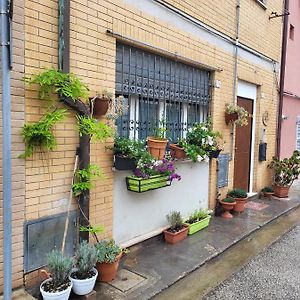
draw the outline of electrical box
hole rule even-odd
[[[217,179],[218,188],[228,186],[228,176],[229,162],[230,158],[229,154],[223,153],[224,154],[220,154],[218,158],[218,174]]]
[[[259,146],[259,161],[266,161],[267,145],[267,143],[260,143]]]

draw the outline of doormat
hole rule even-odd
[[[250,201],[244,206],[247,208],[259,211],[264,209],[268,207],[270,205],[263,203],[261,203]]]

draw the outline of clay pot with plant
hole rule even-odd
[[[80,295],[86,295],[90,293],[93,289],[95,285],[96,279],[98,275],[98,271],[95,268],[96,263],[98,258],[96,249],[93,245],[89,245],[85,240],[79,246],[75,254],[75,267],[71,273],[70,278],[73,284],[73,288],[72,289],[75,294]]]
[[[176,159],[185,159],[187,157],[186,153],[184,149],[184,144],[186,143],[185,139],[180,139],[177,144],[170,144],[170,153],[171,157],[172,157]]]
[[[228,219],[233,218],[232,214],[230,212],[234,207],[236,204],[236,203],[235,199],[231,197],[228,197],[224,199],[219,201],[224,211],[221,215],[224,218]]]
[[[233,209],[235,212],[239,212],[240,213],[244,212],[246,203],[247,201],[247,193],[242,189],[234,189],[230,191],[229,191],[227,195],[229,197],[235,198],[236,204]]]
[[[226,124],[235,124],[239,126],[244,126],[248,125],[248,122],[249,114],[246,109],[240,106],[231,104],[226,104],[225,111],[225,118]]]
[[[107,112],[109,108],[109,103],[112,99],[113,98],[113,94],[111,93],[109,93],[105,90],[100,93],[97,93],[96,96],[92,97],[89,98],[91,105],[91,111],[93,112],[93,116],[95,117],[99,117],[104,116]]]
[[[189,227],[185,224],[184,225],[183,219],[180,212],[176,211],[174,211],[169,214],[166,217],[170,225],[171,226],[167,229],[163,231],[164,237],[166,242],[172,244],[178,243],[179,242],[183,240],[187,237]]]
[[[273,178],[273,185],[274,195],[280,198],[288,197],[290,187],[293,183],[300,175],[300,151],[295,150],[290,158],[285,158],[281,160],[277,157],[273,157],[271,163],[267,166],[274,171]]]
[[[274,195],[274,191],[272,187],[268,186],[264,187],[261,191],[262,195],[267,198],[272,198],[270,197]]]
[[[121,248],[120,246],[116,244],[114,240],[103,240],[95,244],[98,254],[96,267],[98,271],[98,276],[97,281],[105,282],[109,282],[116,278],[120,260],[122,256],[123,252],[126,252],[126,250]]]
[[[155,158],[157,159],[161,159],[165,156],[167,143],[168,143],[168,139],[164,137],[167,131],[165,119],[161,119],[157,127],[153,128],[153,135],[147,137],[147,145],[149,153]]]
[[[70,276],[73,265],[73,259],[69,257],[65,256],[58,250],[54,250],[48,254],[47,259],[47,267],[48,271],[43,273],[46,273],[48,278],[41,283],[40,287],[40,291],[42,295],[44,300],[65,300],[69,299],[70,293],[73,285],[71,279],[70,281]]]

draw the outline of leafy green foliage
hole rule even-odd
[[[183,226],[183,219],[180,212],[176,211],[172,211],[171,213],[166,216],[167,219],[170,225],[170,227],[173,231],[174,230]]]
[[[20,155],[20,158],[25,158],[30,157],[37,148],[48,151],[53,150],[57,143],[52,130],[54,125],[61,120],[66,117],[67,113],[66,109],[58,109],[54,111],[46,113],[38,122],[32,123],[26,123],[21,130],[21,134],[23,138],[25,145],[25,150],[24,154]]]
[[[206,218],[211,215],[212,211],[211,210],[203,209],[199,209],[201,210],[196,210],[191,214],[186,222],[190,224],[196,223],[197,222],[201,220]]]
[[[94,246],[89,244],[85,241],[83,241],[79,246],[75,254],[75,267],[78,268],[77,273],[77,278],[80,279],[84,279],[89,278],[89,273],[91,270],[95,265],[97,261],[97,251],[95,247]]]
[[[102,225],[98,225],[100,226],[80,226],[80,227],[79,231],[84,232],[88,232],[92,234],[102,233],[104,230],[104,226]]]
[[[290,158],[285,158],[281,160],[279,158],[275,157],[274,156],[272,160],[268,167],[274,170],[274,175],[273,180],[275,185],[282,186],[291,186],[293,182],[297,179],[300,174],[300,152],[296,150],[295,150]]]
[[[116,244],[114,240],[103,240],[96,244],[95,243],[96,250],[97,248],[98,258],[98,262],[101,263],[111,263],[115,262],[117,256],[123,251],[121,247],[120,246]]]
[[[77,124],[79,131],[80,136],[86,135],[90,136],[90,137],[100,141],[104,141],[108,138],[113,136],[114,132],[113,133],[113,129],[103,122],[89,117],[79,115],[75,117],[77,118]]]
[[[52,279],[53,287],[57,288],[61,285],[69,282],[69,278],[73,265],[73,259],[69,257],[64,256],[61,252],[57,250],[54,250],[48,254],[47,259],[47,266]]]
[[[246,191],[245,191],[242,189],[234,189],[230,191],[227,194],[227,196],[234,198],[247,198],[247,194]]]
[[[91,189],[94,185],[93,186],[92,180],[98,177],[104,177],[103,173],[101,171],[98,166],[90,164],[87,169],[81,169],[76,171],[75,176],[75,182],[73,185],[73,192],[74,196],[78,196],[84,192]]]
[[[269,186],[264,187],[261,191],[261,192],[266,193],[270,193],[274,192],[273,188]]]
[[[88,100],[88,87],[78,78],[74,74],[70,73],[64,73],[58,70],[52,68],[50,69],[46,69],[42,72],[35,75],[29,78],[25,78],[25,82],[29,84],[39,84],[39,95],[41,99],[51,99],[51,95],[55,93],[66,97],[71,99],[75,101],[79,99]]]
[[[234,203],[235,201],[235,199],[231,197],[227,197],[221,201],[224,201],[222,202],[230,203]]]
[[[237,113],[238,115],[238,119],[234,121],[235,124],[239,126],[244,126],[248,125],[248,120],[249,114],[246,109],[240,106],[231,104],[226,104],[226,108],[225,109],[226,113],[230,114]]]

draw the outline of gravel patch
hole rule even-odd
[[[255,258],[241,270],[228,279],[202,299],[205,300],[277,300],[300,300],[300,226],[297,226],[269,248]]]

